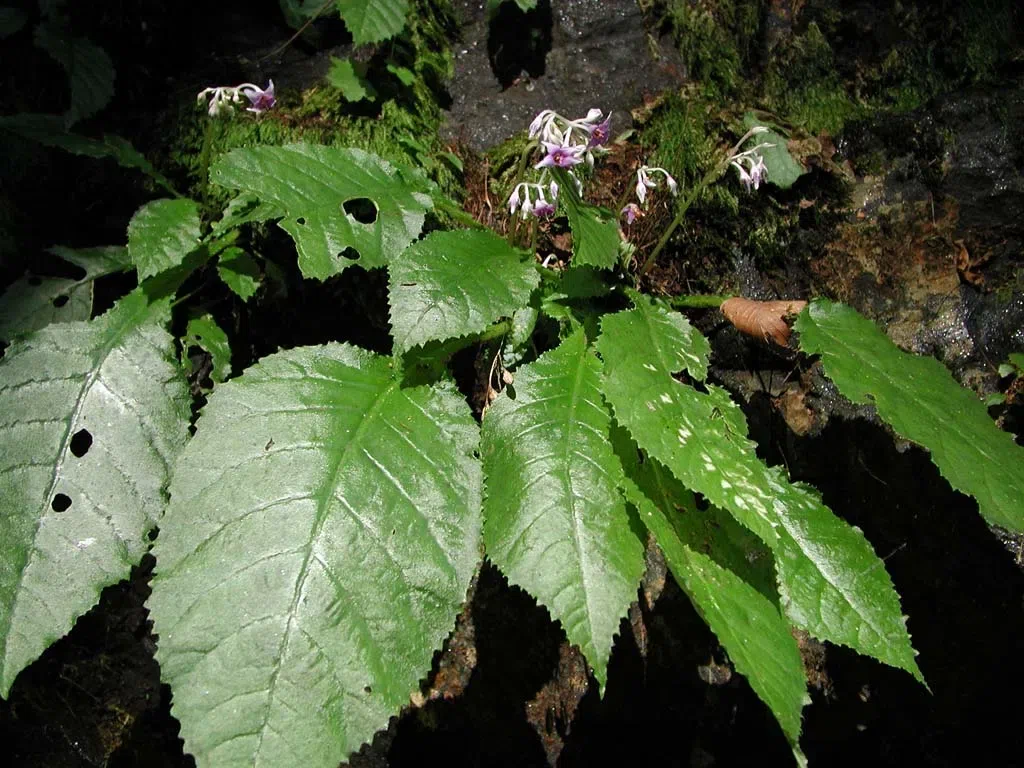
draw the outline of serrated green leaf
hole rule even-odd
[[[789,482],[780,470],[763,465],[736,417],[723,408],[722,393],[707,395],[674,380],[673,374],[684,367],[688,358],[702,355],[686,347],[689,335],[682,330],[687,321],[644,300],[637,300],[635,309],[604,317],[597,347],[606,365],[602,390],[616,417],[642,449],[666,466],[679,481],[726,511],[759,536],[775,555],[781,604],[792,622],[817,637],[848,646],[921,678],[900,609],[899,600],[883,564],[860,531],[834,516],[812,488]]]
[[[797,644],[775,602],[764,594],[760,585],[750,583],[724,564],[720,556],[729,552],[729,545],[720,540],[712,548],[719,557],[702,553],[701,548],[708,545],[705,535],[694,522],[697,511],[692,505],[692,496],[661,468],[650,459],[642,466],[634,464],[633,473],[627,467],[626,494],[657,541],[674,576],[728,653],[737,670],[747,678],[753,689],[774,715],[792,746],[798,762],[807,764],[799,748],[802,708],[808,702],[805,673]]]
[[[337,9],[352,36],[355,46],[383,41],[396,35],[404,29],[409,8],[408,0],[335,0]]]
[[[173,338],[163,329],[169,315],[168,300],[150,306],[139,289],[95,321],[55,324],[12,344],[0,366],[0,695],[6,696],[17,673],[70,629],[75,619],[95,603],[102,588],[126,577],[148,546],[147,534],[163,510],[169,469],[188,436],[189,396],[175,358]]]
[[[799,316],[794,327],[800,332],[800,346],[805,353],[821,355],[822,365],[844,396],[857,403],[874,404],[879,414],[898,434],[927,448],[939,470],[954,488],[975,497],[985,521],[1018,532],[1024,531],[1024,449],[1017,445],[1011,435],[996,428],[984,405],[972,392],[959,386],[939,360],[902,352],[876,325],[847,306],[820,299],[811,303]]]
[[[751,138],[743,149],[749,149],[760,144],[769,144],[773,146],[763,147],[758,153],[763,157],[767,172],[766,176],[767,181],[783,189],[788,189],[796,182],[798,178],[808,172],[802,165],[793,158],[788,149],[788,140],[776,131],[770,130],[759,134]],[[748,130],[762,124],[751,112],[744,116],[744,127]]]
[[[356,149],[342,149],[306,144],[293,144],[279,147],[264,146],[233,150],[214,164],[210,172],[211,180],[225,186],[253,193],[282,212],[284,217],[279,224],[295,241],[299,256],[299,268],[305,276],[322,280],[339,273],[354,262],[368,269],[384,266],[419,235],[426,213],[432,206],[429,183],[424,177],[393,166],[375,155]],[[373,223],[362,222],[344,209],[345,203],[365,199],[371,200],[377,210]],[[341,254],[348,249],[357,251],[357,262]]]
[[[518,8],[524,13],[534,10],[536,8],[538,0],[487,0],[487,5],[486,7],[488,18],[492,18],[503,3],[507,2],[514,1]]]
[[[279,4],[287,24],[295,29],[299,29],[311,18],[320,12],[324,7],[322,0],[279,0]]]
[[[340,91],[346,101],[353,102],[364,100],[373,101],[376,97],[376,91],[365,77],[365,64],[359,63],[355,64],[348,58],[343,59],[332,56],[330,68],[326,76],[329,83]]]
[[[197,346],[210,354],[212,360],[211,381],[217,383],[225,381],[231,374],[231,352],[229,339],[211,315],[207,314],[199,317],[191,318],[188,323],[182,345],[182,356],[186,376],[192,374],[192,368],[188,353],[190,347]]]
[[[129,257],[137,269],[141,280],[180,265],[188,254],[198,247],[200,236],[200,221],[197,203],[189,199],[159,199],[146,204],[136,211],[128,225],[127,244]]]
[[[80,279],[26,276],[13,283],[0,297],[0,339],[9,340],[15,336],[34,331],[56,322],[69,322],[89,319],[92,314],[94,281],[102,276],[124,270],[130,266],[124,247],[104,247],[78,250],[57,246],[48,250],[81,268],[86,272]]]
[[[28,18],[24,11],[20,9],[11,7],[0,7],[0,39],[4,39],[14,34],[22,29],[27,22]]]
[[[506,393],[493,403],[483,419],[482,444],[486,482],[484,538],[489,557],[513,583],[527,590],[562,623],[569,641],[579,646],[603,688],[613,638],[635,595],[644,568],[642,543],[632,529],[619,488],[623,473],[609,442],[610,418],[598,389],[600,366],[580,330],[533,363],[519,368],[515,380],[515,400]]]
[[[185,746],[201,766],[336,766],[396,714],[429,671],[432,655],[452,629],[479,557],[481,472],[475,452],[479,433],[465,400],[451,387],[402,389],[388,359],[342,344],[292,349],[269,357],[214,391],[171,481],[171,499],[154,551],[157,563],[149,605],[159,639],[157,655],[164,680],[172,686],[174,715],[181,721]]]
[[[220,220],[212,226],[212,232],[216,235],[249,223],[261,223],[273,219],[281,218],[285,215],[284,211],[275,205],[268,203],[262,203],[256,195],[248,192],[237,195],[230,201],[223,212]]]
[[[435,231],[393,258],[389,267],[389,290],[392,328],[396,353],[401,354],[428,341],[451,339],[481,332],[494,322],[525,306],[539,282],[539,275],[523,254],[509,246],[505,240],[486,230]]]
[[[73,36],[67,28],[57,23],[45,23],[37,26],[34,35],[35,45],[45,51],[59,63],[67,73],[70,81],[71,103],[65,115],[65,125],[69,127],[80,120],[90,117],[104,108],[113,97],[115,72],[110,58],[104,50],[85,38]]]
[[[589,266],[610,270],[617,264],[619,249],[619,229],[615,214],[605,209],[588,204],[582,200],[572,178],[565,170],[552,168],[552,173],[559,185],[559,200],[568,218],[573,238],[573,267]]]
[[[222,281],[237,295],[245,301],[251,298],[257,291],[262,281],[262,276],[258,266],[251,256],[240,248],[236,247],[229,247],[219,256],[217,270]]]

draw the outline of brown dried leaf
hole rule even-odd
[[[758,301],[736,297],[726,300],[720,307],[727,320],[742,332],[766,341],[770,339],[780,346],[786,347],[791,330],[784,319],[797,315],[806,305],[806,301],[791,300],[771,301]]]

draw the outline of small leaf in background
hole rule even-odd
[[[128,253],[133,264],[137,267],[140,280],[180,265],[188,254],[195,250],[199,243],[200,233],[200,222],[197,204],[191,199],[158,199],[142,206],[134,215],[128,225]]]
[[[409,8],[408,0],[335,0],[337,9],[351,34],[355,46],[383,41],[396,35],[404,29]]]
[[[125,139],[114,134],[105,134],[102,140],[93,139],[68,132],[63,118],[57,115],[21,113],[0,118],[0,130],[5,130],[43,145],[58,148],[73,154],[94,158],[111,158],[121,166],[140,170],[171,194],[177,194],[170,181]]]
[[[388,63],[386,67],[387,71],[394,75],[400,81],[403,86],[408,87],[412,85],[416,80],[416,76],[413,71],[405,67],[391,63]]]
[[[847,306],[822,299],[813,301],[798,319],[794,327],[800,334],[800,347],[805,353],[820,355],[823,368],[845,397],[856,403],[875,405],[879,415],[901,436],[926,448],[937,467],[954,488],[975,497],[987,523],[1024,533],[1024,449],[1015,443],[1012,435],[997,428],[976,394],[960,386],[938,360],[901,351],[875,324]]]
[[[635,309],[604,316],[596,347],[604,361],[603,393],[618,420],[642,449],[662,464],[686,487],[703,495],[757,535],[774,553],[781,604],[790,621],[819,638],[848,646],[921,678],[897,595],[885,567],[860,530],[835,517],[812,488],[789,481],[780,469],[767,467],[756,455],[756,445],[747,438],[745,420],[723,391],[715,388],[703,393],[674,379],[674,374],[688,365],[690,373],[707,359],[703,351],[690,348],[687,320],[636,296]]]
[[[619,251],[619,229],[616,216],[609,211],[586,203],[580,198],[573,181],[567,172],[561,169],[552,169],[553,175],[557,181],[560,189],[559,200],[566,211],[573,237],[573,266],[579,267],[588,265],[604,269],[611,269],[617,264]]]
[[[1008,357],[1008,362],[999,365],[997,374],[1001,377],[1006,377],[1012,375],[1019,375],[1024,374],[1024,354],[1018,353],[1011,353]]]
[[[364,100],[373,101],[376,97],[376,91],[365,77],[366,65],[360,62],[354,63],[348,58],[343,59],[331,56],[331,67],[326,76],[329,83],[340,91],[346,101],[353,102]]]
[[[254,193],[243,192],[231,199],[222,214],[221,218],[213,226],[212,230],[214,234],[220,234],[248,223],[261,223],[273,219],[281,218],[285,214],[282,210],[272,204],[262,203]]]
[[[149,606],[159,640],[157,655],[163,680],[173,687],[173,714],[180,720],[186,748],[201,766],[295,766],[333,768],[389,723],[430,671],[432,657],[452,629],[480,557],[481,467],[475,456],[480,433],[464,398],[451,386],[401,388],[389,359],[347,345],[295,348],[268,357],[213,392],[170,484],[171,498],[154,551],[157,563]]]
[[[524,14],[535,9],[539,0],[487,0],[486,11],[489,18],[493,17],[499,8],[506,2],[514,2]]]
[[[514,399],[506,392],[493,403],[483,419],[482,446],[486,483],[484,538],[488,555],[509,579],[535,597],[564,628],[570,642],[580,647],[603,689],[613,640],[635,594],[644,569],[643,544],[632,528],[621,493],[622,469],[610,443],[610,417],[599,390],[600,363],[588,348],[581,329],[534,362],[516,370]]]
[[[298,29],[303,26],[306,22],[320,11],[324,6],[323,0],[279,0],[279,4],[287,24],[293,28]]]
[[[198,347],[210,354],[212,365],[208,378],[214,383],[221,383],[229,377],[231,372],[231,353],[229,339],[211,315],[207,314],[189,320],[182,342],[182,361],[186,376],[192,375],[194,368],[188,352],[191,347]]]
[[[0,7],[0,39],[4,39],[16,33],[22,29],[26,23],[28,18],[24,11],[17,8],[9,7]]]
[[[245,301],[251,298],[257,291],[262,281],[262,277],[259,267],[251,256],[240,248],[236,247],[229,247],[221,253],[218,260],[217,271],[220,278],[233,292]]]
[[[788,139],[772,129],[751,138],[743,149],[748,149],[758,144],[766,143],[775,145],[759,150],[767,169],[767,181],[783,189],[787,189],[793,185],[799,177],[809,172],[794,159],[788,149]],[[744,117],[744,128],[749,129],[762,124],[751,112]]]
[[[36,27],[34,35],[35,44],[60,63],[67,73],[70,81],[71,103],[64,117],[67,128],[83,119],[93,116],[105,107],[113,97],[115,72],[110,58],[104,50],[85,38],[73,36],[65,26],[47,22]]]
[[[189,395],[174,354],[174,340],[163,328],[170,315],[168,300],[149,305],[141,289],[134,291],[95,321],[54,324],[13,343],[0,363],[0,571],[0,696],[6,696],[17,673],[71,628],[76,618],[94,605],[103,587],[126,578],[149,545],[147,536],[164,509],[169,471],[188,436]]]
[[[444,340],[479,333],[501,318],[512,316],[515,311],[528,303],[530,295],[539,282],[539,276],[533,265],[503,239],[490,231],[464,230],[435,232],[410,246],[389,264],[389,290],[392,328],[396,353],[402,354],[411,348],[432,340]]]
[[[277,147],[265,146],[232,150],[213,165],[209,176],[215,183],[254,194],[284,214],[279,226],[292,236],[298,249],[300,270],[307,277],[325,280],[355,263],[367,269],[384,266],[419,235],[427,211],[432,207],[430,182],[420,174],[393,166],[377,156],[357,149],[343,149],[305,144],[295,144]]]
[[[100,277],[131,268],[125,247],[105,247],[74,249],[56,246],[47,250],[82,269],[85,273],[79,278],[39,277],[27,275],[14,283],[0,296],[0,339],[9,340],[15,336],[37,330],[55,322],[70,322],[90,319],[92,311],[94,281]]]

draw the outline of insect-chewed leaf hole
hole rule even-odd
[[[88,451],[93,443],[93,438],[90,432],[86,429],[81,429],[72,436],[70,443],[70,451],[75,457],[82,458]]]
[[[347,247],[339,253],[339,257],[351,261],[355,261],[359,260],[360,256],[358,251],[351,247]]]
[[[70,508],[72,504],[71,498],[65,494],[61,493],[57,493],[54,497],[51,503],[51,508],[56,512],[63,512]]]
[[[59,308],[64,306],[69,301],[69,297],[66,295],[59,295],[52,300],[53,306]]]
[[[365,197],[360,197],[347,200],[342,203],[342,208],[345,213],[353,218],[358,222],[364,224],[373,224],[377,218],[377,208],[373,201]]]

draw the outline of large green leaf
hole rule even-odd
[[[431,340],[445,340],[480,332],[492,323],[527,305],[530,295],[539,282],[539,275],[522,253],[512,248],[501,238],[489,231],[465,230],[432,233],[394,258],[389,266],[391,319],[396,351],[400,353]]]
[[[600,365],[580,330],[554,350],[516,372],[514,400],[507,390],[489,409],[483,421],[482,442],[486,482],[484,538],[489,556],[511,581],[535,596],[564,627],[569,640],[580,647],[603,688],[613,639],[636,591],[644,567],[642,542],[631,528],[621,492],[622,469],[610,445],[610,418],[598,388]]]
[[[270,356],[214,391],[171,481],[171,499],[154,552],[158,561],[150,602],[163,678],[172,686],[174,714],[180,719],[186,746],[201,766],[335,766],[396,714],[429,671],[432,655],[452,628],[479,558],[481,470],[475,455],[479,434],[466,402],[451,388],[400,388],[388,359],[342,344],[294,349]]]
[[[900,609],[899,599],[883,564],[860,531],[834,516],[812,488],[790,482],[779,469],[766,467],[756,456],[754,444],[746,437],[744,422],[733,413],[724,392],[714,389],[706,395],[673,379],[673,374],[689,365],[691,329],[683,317],[638,298],[635,309],[604,317],[597,347],[605,363],[604,393],[618,421],[626,427],[640,447],[665,465],[679,481],[728,512],[762,539],[775,554],[781,603],[790,621],[820,638],[849,646],[921,678]]]
[[[348,29],[352,36],[355,46],[382,41],[397,35],[404,27],[409,8],[408,0],[336,0],[336,6]]]
[[[294,238],[299,254],[299,267],[305,276],[324,280],[357,262],[366,269],[384,266],[419,235],[426,213],[432,206],[429,182],[422,176],[395,167],[375,155],[356,149],[342,149],[306,144],[294,144],[280,147],[263,146],[232,151],[215,163],[210,172],[210,180],[225,186],[252,193],[284,213],[279,225]]]
[[[223,282],[237,295],[246,301],[255,295],[262,281],[262,277],[259,267],[251,256],[240,248],[236,247],[229,247],[219,255],[217,267],[218,274]]]
[[[78,279],[26,276],[13,283],[0,297],[0,339],[9,340],[15,335],[37,330],[55,322],[68,322],[89,319],[92,313],[94,281],[100,277],[127,269],[130,265],[124,247],[102,247],[79,250],[56,246],[49,251],[84,269],[84,275]]]
[[[559,200],[567,215],[573,238],[573,267],[590,266],[606,269],[614,267],[618,259],[620,241],[618,223],[615,214],[603,208],[591,205],[583,201],[570,174],[560,169],[554,169],[553,174],[558,182],[560,191]]]
[[[111,60],[104,50],[85,38],[73,36],[68,28],[61,24],[44,22],[35,28],[34,43],[60,63],[70,77],[71,105],[65,115],[65,124],[70,126],[97,113],[107,105],[113,97],[115,72]]]
[[[800,333],[800,346],[806,353],[821,355],[822,365],[844,395],[854,402],[874,405],[880,415],[901,436],[927,447],[936,466],[954,488],[975,497],[987,522],[1024,533],[1024,449],[1014,442],[1013,436],[996,428],[984,405],[971,391],[959,386],[939,360],[902,352],[876,325],[847,306],[820,299],[811,303],[798,317],[795,327]]]
[[[169,468],[187,438],[189,403],[187,388],[176,363],[173,338],[162,328],[169,315],[167,300],[150,305],[141,291],[134,292],[97,320],[52,325],[13,344],[0,364],[0,692],[5,696],[19,671],[70,629],[75,619],[93,605],[103,587],[126,577],[148,546],[147,534],[163,510]]]
[[[716,518],[713,525],[703,526],[713,515],[703,515],[693,503],[693,497],[665,468],[649,457],[642,464],[631,440],[625,446],[617,445],[626,475],[623,487],[627,497],[658,542],[675,577],[727,651],[737,670],[747,677],[753,689],[776,717],[792,746],[798,762],[806,762],[799,748],[802,707],[809,702],[802,659],[788,622],[784,620],[771,596],[765,594],[762,568],[755,571],[728,528],[737,524],[727,518]],[[755,579],[744,578],[744,574],[754,574]]]
[[[128,226],[128,252],[132,262],[136,265],[140,280],[180,265],[188,254],[198,246],[200,235],[200,222],[197,204],[188,198],[155,200],[142,206],[133,216]]]
[[[772,146],[763,147],[758,153],[763,157],[767,173],[767,181],[783,189],[788,189],[803,175],[809,172],[800,163],[795,160],[789,151],[787,138],[773,129],[753,136],[744,149],[749,149],[760,144],[767,144]],[[745,115],[744,124],[745,128],[750,129],[763,124],[751,113]]]

